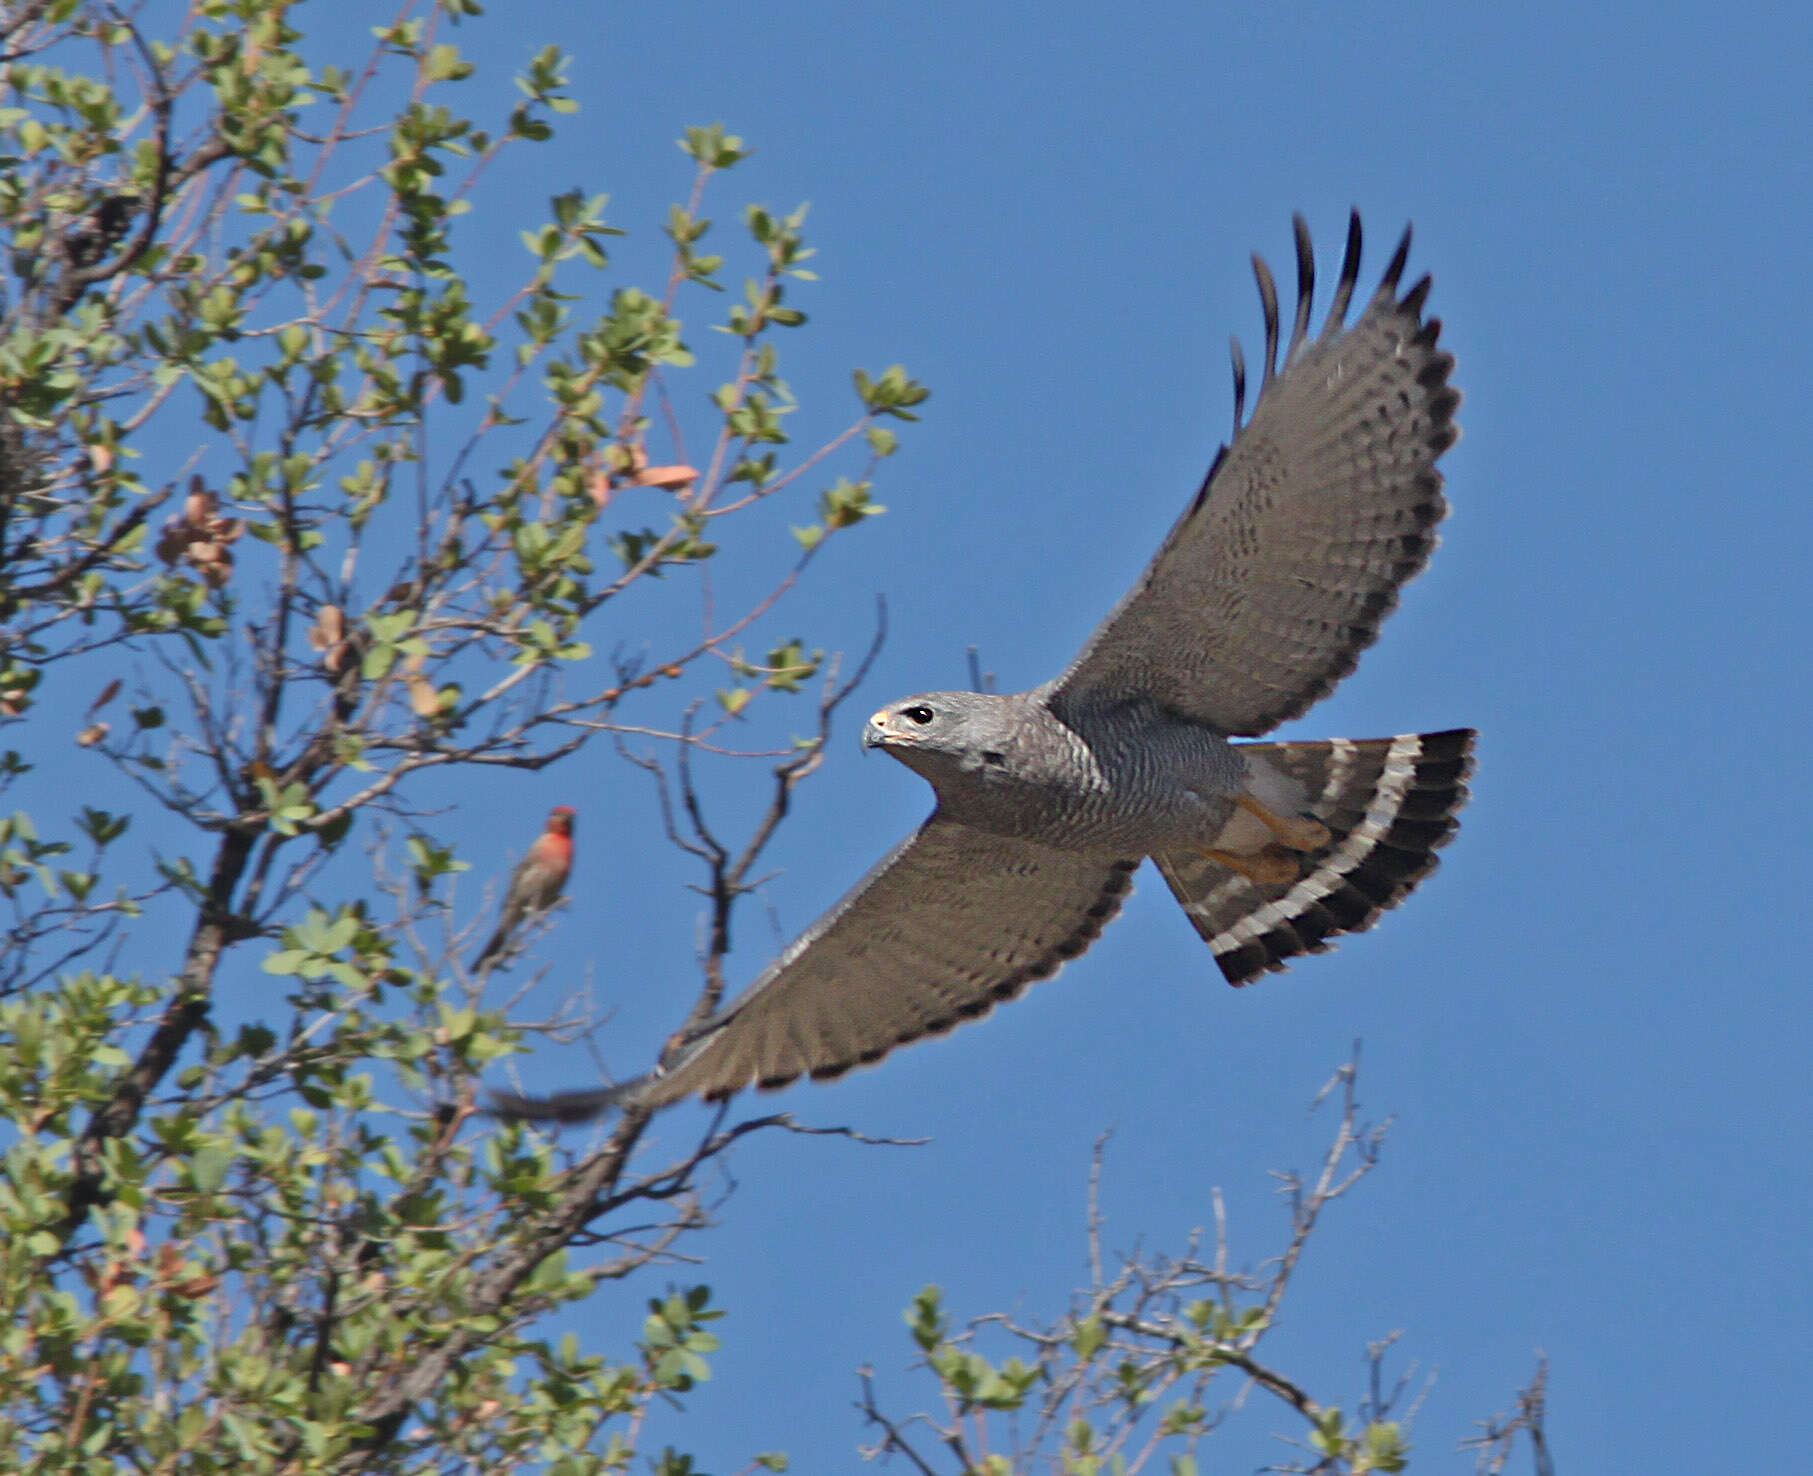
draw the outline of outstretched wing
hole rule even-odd
[[[542,1099],[499,1096],[494,1103],[501,1116],[574,1120],[614,1105],[658,1106],[694,1094],[717,1100],[751,1086],[775,1088],[807,1075],[824,1080],[880,1059],[896,1047],[984,1015],[1085,951],[1122,904],[1140,859],[1103,860],[982,832],[936,815],[883,860],[839,903],[778,957],[744,994],[696,1031],[664,1072],[612,1089]]]
[[[1259,401],[1243,426],[1245,370],[1238,342],[1234,342],[1235,434],[1149,568],[1052,689],[1053,705],[1146,698],[1233,735],[1256,735],[1302,713],[1352,670],[1396,602],[1399,587],[1423,567],[1436,543],[1435,528],[1447,510],[1435,461],[1459,434],[1452,418],[1461,396],[1447,384],[1453,358],[1437,347],[1440,321],[1421,317],[1430,279],[1397,296],[1411,238],[1407,230],[1373,297],[1351,329],[1342,324],[1359,271],[1361,232],[1354,214],[1335,300],[1319,336],[1308,338],[1314,271],[1307,226],[1295,218],[1299,299],[1281,367],[1277,295],[1269,269],[1253,258],[1265,315],[1266,351]]]
[[[1083,952],[1120,908],[1139,860],[1105,861],[982,832],[934,815],[921,829],[881,862],[838,904],[778,957],[744,994],[698,1031],[678,1061],[635,1097],[652,1106],[691,1094],[718,1099],[749,1086],[780,1087],[805,1074],[825,1080],[881,1058],[896,1047],[980,1017]]]

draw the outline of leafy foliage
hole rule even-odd
[[[9,1469],[297,1470],[624,1470],[648,1408],[706,1379],[715,1342],[703,1288],[657,1299],[634,1350],[614,1362],[532,1336],[539,1317],[643,1266],[702,1220],[690,1177],[735,1131],[658,1173],[629,1173],[637,1123],[579,1169],[562,1168],[545,1142],[474,1121],[478,1073],[561,1022],[515,1019],[426,934],[450,922],[445,883],[466,865],[417,822],[410,795],[437,768],[544,767],[631,723],[688,745],[711,737],[632,710],[729,663],[750,682],[737,701],[807,692],[826,657],[789,638],[751,665],[736,643],[823,550],[784,545],[772,593],[655,658],[596,660],[592,631],[633,625],[643,590],[750,544],[739,515],[840,460],[864,488],[897,444],[872,433],[925,392],[897,369],[879,374],[830,443],[793,455],[777,337],[807,321],[785,291],[812,280],[802,212],[746,211],[742,247],[708,255],[707,186],[748,152],[719,126],[687,130],[694,185],[668,217],[672,272],[655,290],[611,281],[609,198],[574,187],[519,237],[524,269],[506,295],[484,301],[458,261],[485,175],[510,153],[546,143],[574,104],[558,50],[532,56],[502,117],[482,125],[459,102],[476,69],[454,39],[479,10],[466,0],[406,7],[351,64],[312,54],[297,3],[197,0],[181,30],[159,37],[106,6],[61,1],[13,8],[0,23],[0,215],[12,247],[0,298],[0,722],[8,726],[0,783],[22,784],[68,743],[63,714],[83,710],[79,749],[123,774],[165,818],[156,853],[127,854],[134,816],[98,810],[0,819],[0,891],[11,905],[0,972],[0,1095],[13,1126],[0,1179],[0,1270],[12,1330],[0,1355],[0,1450]],[[729,374],[674,414],[677,380],[702,368],[678,312],[682,293],[714,305],[734,347]],[[222,1030],[213,1011],[223,968],[241,950],[286,991],[273,1018]],[[404,828],[404,871],[359,884],[341,851],[377,817]],[[654,1230],[580,1266],[567,1254],[635,1201],[657,1206]],[[816,767],[817,736],[782,765],[785,789]],[[746,257],[753,271],[728,306],[720,277]],[[840,687],[817,699],[820,736]],[[174,921],[180,956],[155,958]],[[706,452],[688,464],[686,421]]]

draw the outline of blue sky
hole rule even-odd
[[[1368,287],[1406,220],[1465,393],[1445,544],[1355,676],[1285,736],[1371,736],[1471,724],[1483,732],[1474,801],[1441,872],[1376,931],[1236,995],[1149,868],[1125,913],[1088,956],[994,1017],[830,1087],[799,1087],[778,1100],[807,1120],[932,1141],[910,1150],[764,1136],[746,1145],[699,1270],[729,1311],[714,1379],[670,1433],[719,1473],[778,1447],[806,1471],[854,1464],[856,1367],[869,1362],[896,1413],[927,1401],[898,1312],[926,1280],[942,1283],[953,1311],[1056,1315],[1084,1276],[1083,1191],[1092,1141],[1112,1127],[1104,1184],[1110,1246],[1176,1248],[1224,1187],[1238,1261],[1273,1254],[1287,1233],[1268,1172],[1312,1166],[1328,1127],[1305,1106],[1361,1037],[1365,1106],[1397,1120],[1382,1169],[1324,1223],[1268,1354],[1320,1397],[1355,1403],[1366,1341],[1402,1328],[1401,1354],[1439,1375],[1414,1431],[1423,1470],[1471,1468],[1452,1448],[1550,1356],[1553,1442],[1562,1471],[1791,1470],[1805,1446],[1782,1398],[1805,1379],[1813,1190],[1803,1133],[1813,1018],[1805,963],[1808,479],[1811,14],[1802,6],[1140,5],[709,6],[674,0],[658,6],[521,3],[458,38],[496,76],[551,39],[572,52],[579,112],[556,146],[519,154],[463,231],[499,284],[522,269],[516,234],[562,188],[611,193],[624,281],[656,281],[660,217],[687,185],[682,126],[721,119],[759,152],[718,184],[710,213],[808,200],[821,280],[792,295],[814,321],[786,346],[801,443],[842,423],[851,367],[903,362],[934,394],[876,492],[890,512],[838,546],[764,632],[857,650],[884,592],[891,639],[772,856],[780,870],[740,921],[739,984],[929,809],[921,780],[856,748],[859,718],[889,696],[964,684],[967,646],[1012,690],[1054,674],[1138,573],[1228,432],[1227,334],[1258,337],[1248,251],[1288,266],[1292,210],[1308,216],[1330,281],[1349,205],[1369,224]],[[595,1041],[618,1075],[642,1069],[690,1005],[697,909],[642,779],[599,744],[560,769],[463,785],[442,832],[502,872],[552,803],[579,806],[581,855],[545,998],[585,983],[610,1019]],[[603,1297],[574,1323],[603,1352],[625,1344],[648,1284]],[[1284,1411],[1242,1417],[1225,1469],[1283,1458]],[[595,1080],[588,1052],[545,1046],[531,1067],[536,1087]],[[712,778],[727,823],[753,803],[754,771]],[[651,638],[626,614],[594,634],[598,650]],[[654,1135],[678,1148],[698,1119],[679,1112]]]
[[[808,421],[851,364],[902,360],[935,394],[877,494],[891,509],[806,587],[778,625],[856,646],[874,591],[888,595],[892,636],[853,718],[890,695],[962,683],[968,643],[1009,690],[1052,675],[1138,573],[1228,429],[1227,333],[1258,334],[1247,252],[1288,263],[1290,212],[1307,214],[1330,273],[1349,205],[1370,224],[1369,277],[1409,219],[1465,396],[1445,544],[1356,676],[1289,732],[1367,736],[1467,724],[1483,730],[1475,799],[1441,873],[1375,932],[1238,995],[1226,988],[1154,872],[1091,954],[995,1017],[834,1086],[798,1088],[781,1099],[808,1119],[933,1140],[907,1151],[764,1139],[745,1149],[703,1273],[729,1308],[725,1352],[689,1432],[711,1470],[780,1445],[806,1470],[849,1467],[856,1365],[873,1361],[894,1409],[919,1407],[897,1312],[923,1280],[942,1282],[954,1310],[1055,1313],[1083,1273],[1082,1192],[1092,1139],[1113,1127],[1105,1181],[1111,1245],[1176,1246],[1225,1187],[1239,1258],[1271,1254],[1284,1236],[1267,1171],[1311,1165],[1326,1125],[1304,1115],[1311,1093],[1362,1037],[1367,1108],[1398,1119],[1382,1170],[1326,1222],[1270,1352],[1323,1396],[1354,1402],[1365,1341],[1388,1332],[1438,1380],[1414,1431],[1425,1469],[1469,1469],[1452,1448],[1549,1354],[1554,1445],[1563,1471],[1788,1469],[1801,1446],[1780,1402],[1805,1371],[1812,1185],[1801,1135],[1812,1034],[1805,959],[1808,511],[1809,12],[1794,6],[995,5],[527,8],[522,29],[564,34],[585,108],[559,163],[614,194],[617,224],[648,222],[676,188],[670,140],[684,123],[720,118],[760,149],[716,198],[811,204],[822,282],[797,294],[815,320],[789,361]],[[583,805],[583,905],[561,922],[561,948],[588,941],[611,1067],[637,1070],[684,1009],[691,908],[655,869],[648,797],[599,753],[560,773],[517,781],[498,806]],[[745,979],[926,811],[926,792],[907,770],[858,754],[851,720],[777,853],[773,935],[746,915],[738,960]],[[536,1078],[590,1079],[586,1055],[538,1059]],[[1258,1438],[1226,1447],[1225,1470],[1283,1457]]]

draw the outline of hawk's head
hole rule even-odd
[[[861,737],[865,748],[881,748],[922,775],[942,791],[944,784],[992,774],[1006,777],[1014,766],[1023,715],[1020,698],[973,692],[940,692],[915,695],[889,704],[871,715]]]

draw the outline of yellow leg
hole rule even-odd
[[[1297,856],[1283,846],[1273,844],[1253,853],[1243,854],[1214,849],[1202,849],[1202,855],[1259,885],[1282,885],[1296,881],[1302,874],[1301,864]]]
[[[1260,821],[1284,846],[1296,851],[1313,851],[1326,844],[1331,836],[1330,829],[1317,820],[1277,815],[1250,794],[1243,793],[1235,797],[1234,803]]]

